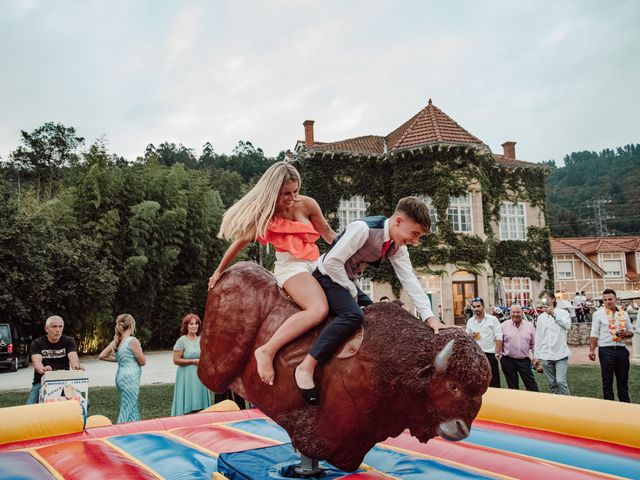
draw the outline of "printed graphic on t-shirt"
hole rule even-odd
[[[43,359],[57,359],[66,357],[66,348],[63,348],[59,349],[50,349],[42,350],[41,353]]]

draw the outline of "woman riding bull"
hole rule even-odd
[[[225,270],[244,247],[250,242],[256,240],[263,244],[271,244],[276,251],[275,275],[278,285],[284,289],[302,310],[289,317],[276,331],[267,343],[255,350],[258,374],[264,383],[273,385],[274,377],[273,360],[279,349],[324,320],[328,312],[327,300],[322,288],[311,274],[315,268],[320,253],[316,243],[320,236],[331,245],[337,235],[328,224],[317,202],[310,197],[299,195],[301,180],[298,171],[289,163],[277,162],[264,173],[253,189],[227,211],[222,220],[219,237],[233,241],[209,281],[209,290],[214,287]]]

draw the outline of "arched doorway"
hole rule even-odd
[[[465,310],[469,299],[477,296],[477,278],[474,273],[466,271],[458,271],[452,275],[452,287],[454,323],[457,325],[462,325],[466,324],[466,319]]]

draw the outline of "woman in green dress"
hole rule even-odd
[[[139,341],[133,335],[135,331],[135,320],[130,314],[123,314],[118,316],[116,320],[114,340],[100,353],[99,359],[118,363],[115,383],[120,393],[121,398],[119,415],[117,420],[117,424],[140,420],[138,400],[141,372],[141,367],[147,363]]]
[[[178,366],[176,377],[171,415],[176,416],[199,411],[211,406],[209,391],[200,381],[197,375],[197,367],[199,363],[200,351],[200,335],[202,323],[199,317],[194,314],[187,314],[181,322],[181,336],[173,347],[173,362]]]

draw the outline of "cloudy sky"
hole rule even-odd
[[[498,153],[504,140],[516,141],[517,158],[528,161],[561,160],[567,153],[640,143],[640,1],[427,0],[266,0],[256,1],[100,0],[0,0],[0,157],[5,160],[18,144],[20,130],[31,131],[49,120],[71,126],[90,143],[105,134],[111,150],[133,161],[149,143],[176,142],[194,148],[197,154],[208,140],[218,153],[230,153],[239,140],[250,141],[271,156],[294,145],[303,135],[303,120],[315,119],[316,140],[333,141],[368,134],[386,135],[427,105],[428,99]]]

